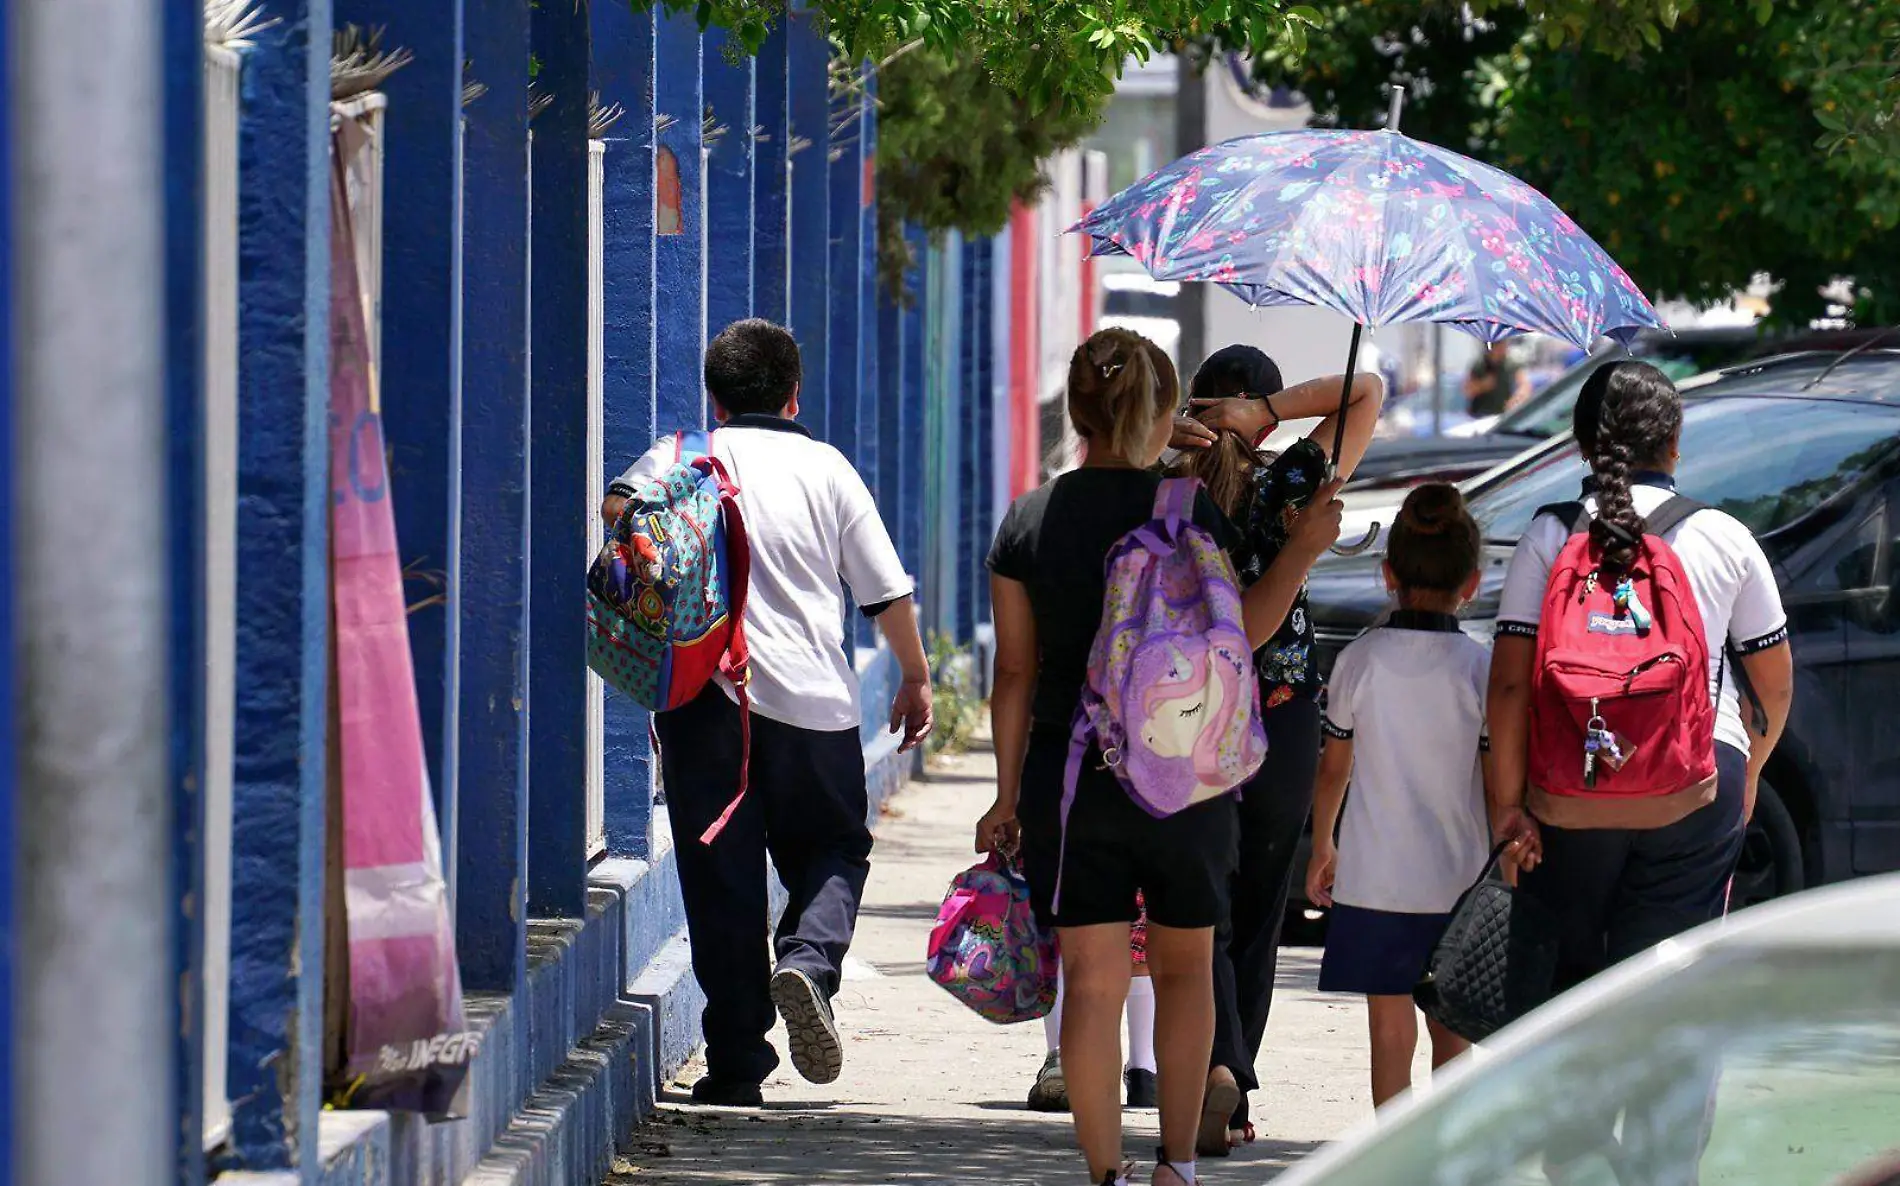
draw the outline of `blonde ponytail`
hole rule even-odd
[[[1125,328],[1102,329],[1078,346],[1071,359],[1068,388],[1068,410],[1077,433],[1086,440],[1108,448],[1121,458],[1138,464],[1145,460],[1143,455],[1157,419],[1170,413],[1178,402],[1179,380],[1172,363],[1153,342]]]

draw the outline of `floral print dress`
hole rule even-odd
[[[1326,478],[1327,460],[1324,450],[1311,439],[1300,439],[1258,471],[1253,494],[1243,513],[1244,546],[1234,557],[1243,590],[1262,578],[1287,542],[1293,523]],[[1313,660],[1314,634],[1304,583],[1281,626],[1254,655],[1259,680],[1262,712],[1268,712],[1298,697],[1317,698],[1322,684]]]

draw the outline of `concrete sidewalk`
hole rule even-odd
[[[821,1089],[799,1079],[787,1063],[765,1087],[769,1107],[762,1113],[692,1107],[684,1092],[700,1068],[688,1067],[655,1120],[636,1134],[636,1146],[608,1180],[609,1186],[671,1186],[692,1183],[1043,1183],[1085,1179],[1066,1115],[1040,1116],[1023,1108],[1024,1095],[1045,1054],[1041,1024],[995,1027],[963,1008],[923,975],[923,946],[949,879],[972,862],[971,829],[994,795],[994,762],[989,752],[975,752],[934,763],[929,779],[906,788],[890,803],[879,833],[858,936],[836,1006],[847,1055],[841,1080]],[[1208,1182],[1260,1182],[1372,1112],[1366,1080],[1363,1006],[1356,1000],[1316,994],[1317,948],[1286,949],[1254,1112],[1261,1139],[1226,1161],[1202,1162]],[[1128,1112],[1125,1147],[1146,1165],[1156,1139],[1154,1112]]]

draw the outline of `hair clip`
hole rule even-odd
[[[1120,362],[1110,362],[1099,365],[1100,376],[1105,380],[1111,379],[1123,369],[1124,363]]]

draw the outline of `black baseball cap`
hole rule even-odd
[[[1285,387],[1278,365],[1263,351],[1256,347],[1243,344],[1232,344],[1215,351],[1198,368],[1190,385],[1190,399],[1203,399],[1242,396],[1257,398],[1277,393]]]

